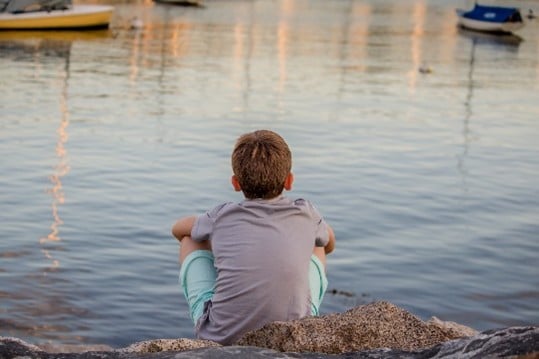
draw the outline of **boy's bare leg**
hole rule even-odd
[[[184,262],[185,258],[191,253],[196,250],[211,250],[211,243],[207,240],[201,242],[197,242],[193,240],[190,236],[186,236],[181,239],[179,256],[180,264]]]
[[[323,247],[314,247],[313,254],[318,257],[318,258],[324,266],[325,269],[326,267],[326,257],[325,248]]]

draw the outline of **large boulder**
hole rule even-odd
[[[342,313],[333,314],[317,317],[309,317],[298,320],[286,322],[275,322],[268,324],[257,330],[247,333],[238,341],[238,345],[262,347],[284,352],[314,352],[332,354],[361,351],[378,348],[389,348],[409,351],[432,346],[450,340],[476,334],[476,330],[453,323],[447,323],[434,318],[428,322],[423,321],[406,311],[388,302],[380,301],[357,307]]]

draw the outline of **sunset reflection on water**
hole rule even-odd
[[[55,149],[55,154],[57,158],[58,162],[54,169],[53,174],[49,177],[52,187],[46,191],[51,195],[52,199],[51,205],[53,221],[50,227],[50,232],[47,236],[40,239],[41,244],[49,242],[57,242],[61,240],[60,233],[60,227],[63,223],[59,213],[59,207],[65,203],[65,195],[62,183],[62,177],[69,173],[70,168],[69,166],[66,145],[68,138],[69,115],[68,100],[69,60],[69,51],[66,56],[65,71],[60,79],[61,83],[60,110],[61,117],[60,124],[56,131],[58,137]],[[59,260],[55,258],[49,249],[43,247],[42,252],[52,263],[49,271],[58,268],[60,264]]]

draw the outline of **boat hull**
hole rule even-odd
[[[49,12],[43,11],[30,12],[14,14],[10,13],[0,13],[0,30],[21,30],[54,29],[72,29],[95,28],[101,28],[108,27],[111,19],[114,8],[112,6],[98,5],[75,5],[71,8],[66,10],[54,10]]]
[[[463,28],[476,31],[496,33],[510,33],[523,27],[524,25],[519,8],[480,5],[476,3],[472,10],[455,9],[458,17],[458,25]]]
[[[192,7],[202,7],[202,0],[153,0],[157,3],[173,5]]]
[[[523,23],[511,22],[498,23],[494,22],[489,22],[472,19],[467,18],[460,16],[459,18],[458,25],[464,28],[472,30],[485,32],[506,33],[510,33],[519,29],[525,25]]]

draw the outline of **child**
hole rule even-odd
[[[233,344],[246,332],[257,329],[270,322],[291,320],[310,315],[318,315],[321,302],[327,287],[325,271],[325,256],[334,250],[335,237],[333,231],[310,202],[303,199],[292,200],[282,195],[283,190],[291,190],[294,178],[291,172],[291,151],[282,137],[270,130],[260,130],[242,135],[237,141],[232,154],[232,186],[237,191],[242,191],[245,199],[238,203],[224,203],[202,215],[186,217],[176,221],[171,233],[181,242],[180,255],[180,282],[188,304],[198,338],[212,340],[225,345]]]

